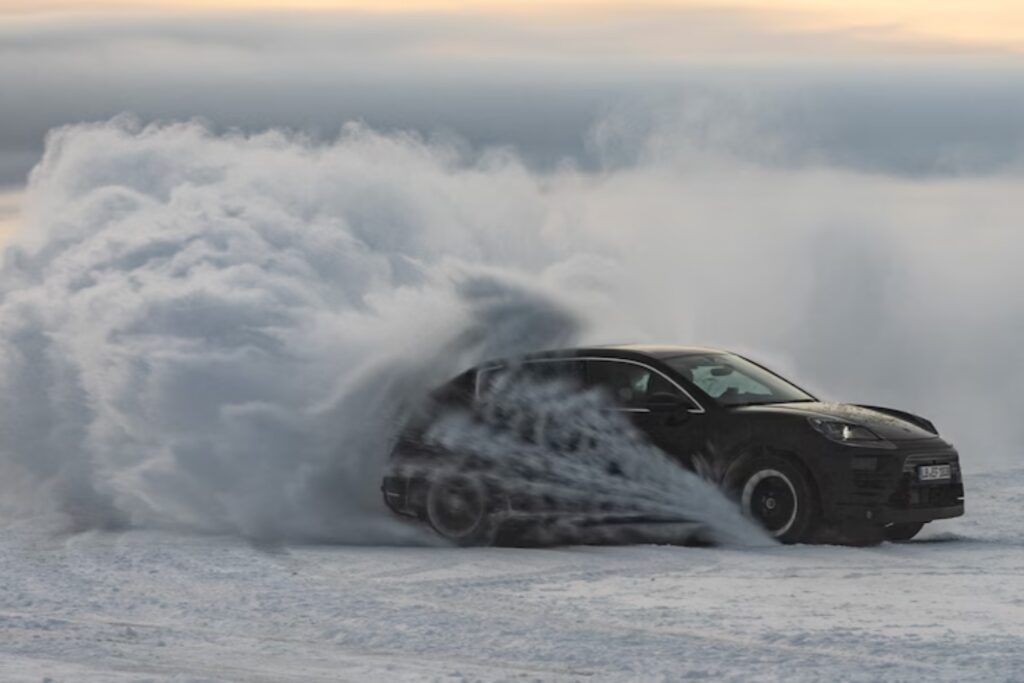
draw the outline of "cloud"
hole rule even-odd
[[[15,229],[17,218],[20,212],[21,198],[21,193],[12,191],[4,192],[0,191],[0,246]]]

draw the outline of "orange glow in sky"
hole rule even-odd
[[[749,12],[775,29],[818,31],[855,31],[876,32],[898,42],[944,44],[951,48],[965,47],[1024,53],[1024,0],[643,0],[636,2],[623,0],[416,0],[0,0],[0,12],[27,13],[59,11],[140,10],[220,11],[231,10],[355,10],[375,12],[445,11],[525,15],[561,21],[584,15],[594,18],[654,12],[716,9]]]

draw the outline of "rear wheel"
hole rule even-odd
[[[815,519],[817,505],[814,490],[809,477],[800,466],[787,458],[777,455],[764,455],[753,458],[732,481],[731,488],[738,497],[741,508],[746,515],[759,523],[769,535],[783,543],[795,543],[805,539]]]
[[[442,537],[458,545],[486,545],[493,541],[495,527],[492,517],[490,500],[485,486],[477,479],[466,476],[457,476],[444,479],[430,484],[427,493],[425,510],[427,522]]]
[[[886,540],[896,542],[909,541],[921,531],[925,523],[903,523],[901,524],[890,524],[884,528],[884,533]]]

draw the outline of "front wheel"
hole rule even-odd
[[[730,487],[738,497],[741,508],[746,515],[760,524],[770,536],[783,543],[797,543],[806,538],[815,520],[817,504],[812,483],[801,467],[787,458],[777,455],[763,455],[754,458],[734,477]]]
[[[459,546],[486,545],[493,542],[495,527],[492,515],[490,500],[485,486],[477,479],[466,476],[448,477],[431,483],[427,492],[425,511],[426,520],[438,535]]]

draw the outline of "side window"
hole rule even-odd
[[[603,387],[623,408],[642,408],[647,405],[649,396],[659,393],[669,393],[682,396],[680,391],[660,374],[646,367],[625,362],[594,360],[587,364],[587,385]]]
[[[584,371],[582,361],[574,360],[529,360],[520,365],[512,366],[499,365],[483,368],[478,371],[477,388],[477,396],[483,396],[493,389],[496,383],[505,381],[513,377],[519,377],[532,382],[543,382],[566,381],[582,385],[584,380]]]
[[[581,361],[569,360],[559,360],[555,361],[539,360],[525,362],[522,369],[524,375],[537,382],[554,381],[564,381],[582,384],[584,380],[583,365]]]

